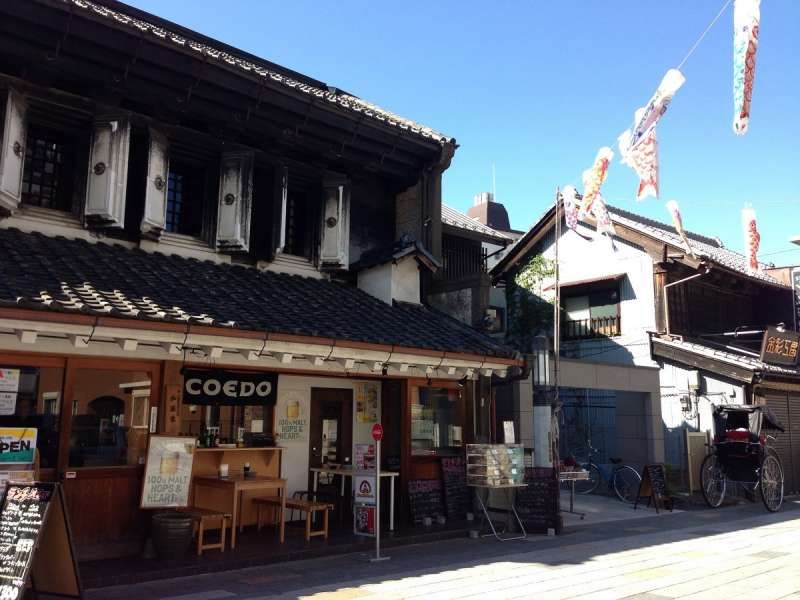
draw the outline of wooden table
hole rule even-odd
[[[313,491],[317,493],[319,474],[322,473],[341,476],[340,496],[345,496],[345,478],[357,475],[375,476],[375,470],[359,470],[352,467],[341,467],[337,468],[325,467],[313,467],[309,470],[314,474],[313,485]],[[390,517],[389,530],[394,531],[395,482],[395,478],[399,477],[399,471],[380,471],[380,478],[390,478]]]
[[[241,532],[243,527],[240,523],[242,503],[241,498],[242,492],[252,490],[260,491],[277,490],[281,498],[279,536],[281,544],[285,539],[285,494],[286,480],[272,477],[255,476],[246,478],[241,475],[233,475],[227,478],[223,478],[211,476],[197,476],[193,477],[194,489],[194,504],[199,508],[215,508],[211,506],[204,506],[202,488],[222,489],[229,491],[231,498],[230,504],[232,517],[231,530],[231,549],[235,548],[236,542],[237,529]]]

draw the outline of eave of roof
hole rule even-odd
[[[170,42],[177,49],[184,50],[189,49],[204,59],[235,67],[242,74],[256,75],[273,81],[310,98],[326,100],[329,104],[347,114],[366,117],[373,121],[411,134],[422,139],[434,141],[442,145],[456,145],[455,139],[426,126],[406,118],[326,84],[264,60],[154,15],[115,0],[59,0],[70,10],[76,8],[86,11],[89,15],[105,18],[111,23],[134,31],[137,35],[150,36],[163,42]]]
[[[747,383],[751,383],[760,378],[782,378],[794,380],[800,380],[800,369],[781,366],[765,363],[756,357],[738,352],[733,349],[723,349],[673,336],[664,336],[656,334],[651,334],[651,345],[653,356],[659,356],[701,368],[705,367],[710,370],[717,370],[723,375]]]
[[[718,267],[760,283],[785,289],[790,287],[762,271],[752,273],[746,267],[746,260],[744,256],[734,251],[725,248],[712,238],[691,232],[686,232],[692,243],[692,248],[698,256],[709,261]],[[680,252],[687,251],[682,240],[672,226],[614,207],[608,206],[611,219],[615,224],[629,228],[653,240],[671,247]],[[493,281],[497,280],[526,254],[531,250],[552,223],[556,209],[551,205],[526,234],[513,245],[506,254],[490,271]],[[618,232],[618,237],[625,237]]]

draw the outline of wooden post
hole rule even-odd
[[[656,325],[656,329],[660,332],[666,332],[667,328],[667,320],[665,299],[666,291],[665,286],[667,282],[667,276],[668,272],[664,263],[655,263],[653,272],[654,284],[655,317]]]

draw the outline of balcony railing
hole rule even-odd
[[[457,280],[467,277],[486,272],[486,263],[487,251],[483,248],[443,248],[442,254],[443,258],[443,279],[450,281]]]
[[[572,320],[562,321],[562,338],[565,340],[575,340],[617,336],[621,334],[620,323],[620,316],[615,317],[604,317],[579,320]]]

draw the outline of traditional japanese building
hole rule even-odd
[[[490,404],[488,378],[507,376],[523,365],[515,350],[428,305],[428,296],[443,264],[441,178],[458,146],[453,138],[382,109],[336,87],[305,76],[114,0],[11,0],[0,4],[0,116],[0,371],[18,382],[0,416],[1,425],[37,428],[40,479],[62,481],[80,557],[140,553],[148,514],[139,508],[145,452],[152,434],[214,435],[233,445],[279,448],[260,463],[263,474],[281,475],[288,494],[312,487],[310,468],[326,463],[353,464],[356,444],[369,443],[373,422],[384,424],[384,467],[400,474],[397,486],[398,521],[411,518],[406,501],[408,482],[441,478],[441,458],[460,454],[463,444],[480,437]],[[245,454],[206,449],[196,463],[213,474],[222,463],[241,470]],[[248,507],[240,518],[253,524],[254,512]]]

